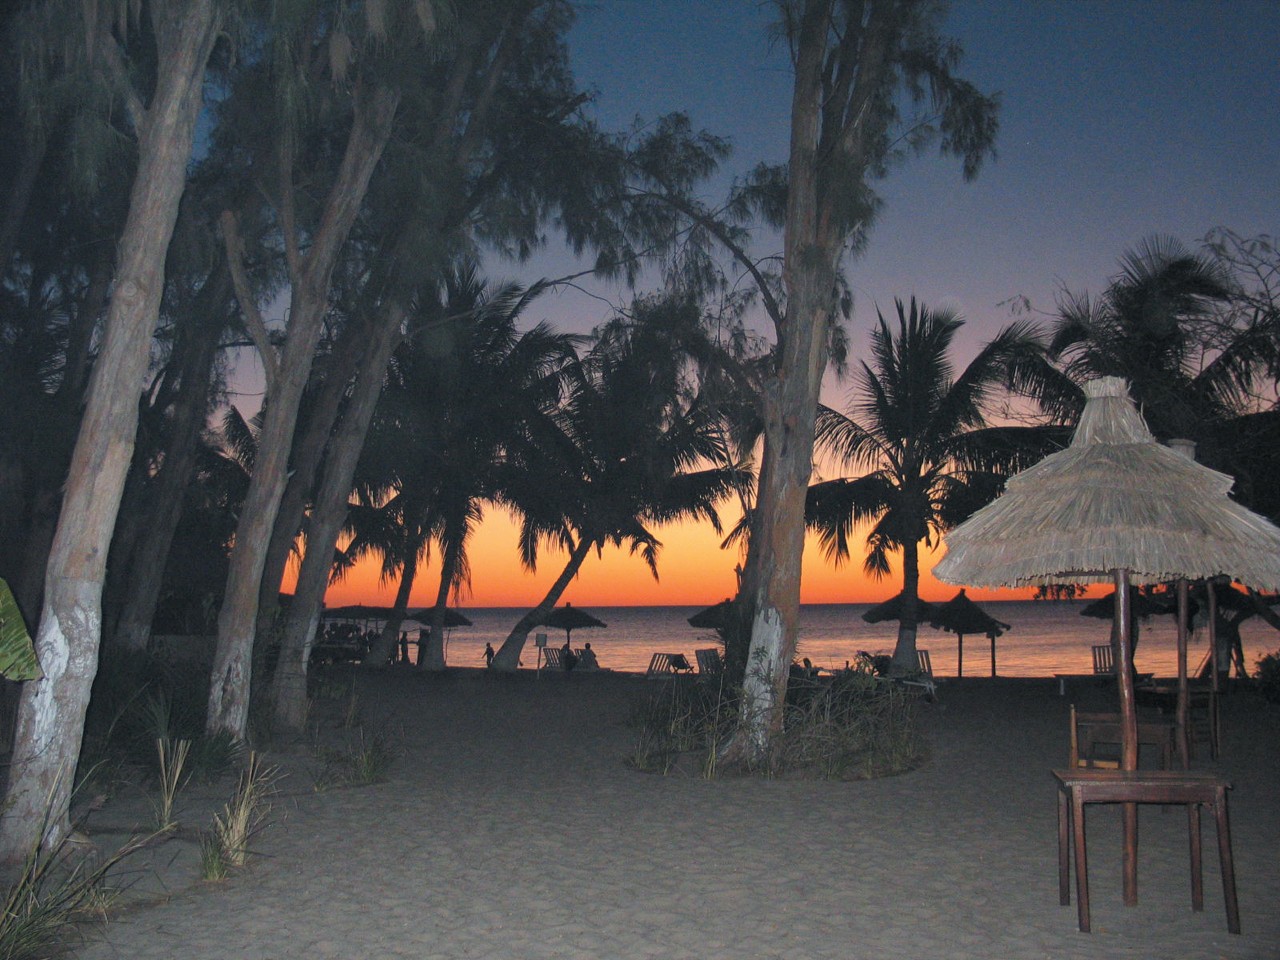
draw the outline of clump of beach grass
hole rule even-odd
[[[101,915],[114,896],[107,884],[108,873],[127,857],[150,842],[151,837],[132,839],[110,856],[101,858],[71,833],[49,846],[38,840],[27,853],[3,893],[3,914],[0,918],[0,957],[4,960],[38,960],[61,953],[79,921]],[[51,824],[52,800],[47,805],[40,836],[47,838]]]
[[[390,737],[382,730],[368,737],[361,725],[348,733],[346,742],[341,747],[317,749],[317,756],[323,765],[314,774],[314,786],[317,792],[338,787],[370,785],[387,781],[391,766],[397,755]]]
[[[175,829],[177,824],[174,818],[174,812],[177,795],[190,779],[190,775],[185,769],[192,742],[184,739],[176,740],[169,737],[161,737],[156,740],[159,796],[153,800],[156,830],[162,833]]]
[[[788,687],[783,732],[772,741],[770,753],[735,771],[770,777],[806,777],[824,779],[862,779],[895,775],[916,768],[927,755],[916,715],[915,700],[899,687],[877,678],[870,671],[852,670],[830,679],[817,681],[794,677]],[[639,731],[626,763],[638,770],[666,775],[681,766],[681,756],[692,756],[699,775],[710,780],[724,773],[719,754],[737,731],[742,709],[742,690],[674,680],[638,709],[631,722]]]
[[[233,795],[220,814],[214,814],[213,838],[218,848],[218,855],[225,867],[236,868],[243,867],[249,857],[251,840],[266,826],[280,774],[278,767],[265,765],[257,753],[251,750]],[[202,863],[206,862],[202,844]]]

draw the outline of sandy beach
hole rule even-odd
[[[1245,693],[1224,698],[1224,757],[1211,762],[1202,749],[1193,766],[1221,771],[1234,782],[1230,805],[1243,935],[1228,935],[1211,818],[1205,822],[1205,910],[1191,911],[1186,818],[1181,809],[1142,808],[1138,907],[1122,906],[1118,809],[1090,806],[1088,826],[1093,934],[1078,933],[1075,906],[1058,905],[1053,768],[1066,765],[1068,704],[1105,709],[1109,694],[1088,683],[1061,699],[1053,680],[947,680],[936,704],[921,704],[932,758],[909,775],[867,782],[729,779],[639,774],[623,762],[636,735],[626,722],[634,701],[653,693],[656,684],[628,675],[497,677],[466,669],[435,678],[393,672],[355,677],[365,730],[391,735],[398,753],[387,783],[317,792],[310,772],[319,766],[305,743],[274,756],[288,772],[251,866],[218,885],[200,881],[194,842],[180,838],[154,848],[133,866],[132,901],[71,953],[82,960],[365,958],[540,960],[811,958],[929,958],[1035,960],[1078,958],[1278,958],[1280,940],[1280,708]],[[103,846],[150,807],[139,791],[124,790],[85,822],[89,834]],[[231,791],[226,784],[190,788],[178,812],[194,828]]]

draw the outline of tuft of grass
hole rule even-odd
[[[216,832],[210,833],[202,832],[199,839],[201,870],[201,878],[209,882],[218,882],[226,879],[229,874],[229,868],[225,857],[221,840]]]
[[[148,843],[151,838],[133,838],[113,854],[101,860],[79,849],[79,844],[68,835],[49,847],[38,841],[28,852],[3,896],[3,914],[0,918],[0,958],[7,960],[41,960],[62,951],[78,922],[101,913],[113,898],[106,882],[108,873],[123,860]],[[45,837],[52,822],[52,802],[47,805],[40,835]]]
[[[250,842],[265,826],[271,810],[275,787],[280,775],[278,767],[264,765],[256,752],[251,751],[235,792],[220,814],[214,814],[214,834],[222,859],[228,867],[237,868],[244,866],[250,852]]]
[[[855,670],[830,680],[813,681],[795,678],[789,683],[783,731],[774,738],[769,755],[759,758],[743,772],[770,777],[789,776],[834,779],[861,779],[895,775],[917,767],[926,756],[913,701],[897,686],[878,679],[871,671]],[[665,775],[678,767],[681,755],[693,755],[700,776],[711,780],[721,774],[720,754],[724,744],[731,741],[742,716],[742,691],[700,684],[670,683],[632,718],[640,732],[626,762],[636,769]]]
[[[153,802],[156,830],[162,833],[172,830],[177,826],[173,815],[177,795],[190,779],[190,775],[185,770],[187,760],[191,745],[189,740],[173,740],[167,737],[156,739],[156,744],[159,773],[158,781],[159,795]]]
[[[396,758],[396,752],[388,736],[381,732],[367,738],[361,726],[350,741],[344,747],[317,751],[323,766],[314,774],[314,787],[318,791],[345,786],[365,786],[387,781],[390,767]]]

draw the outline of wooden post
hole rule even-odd
[[[1130,615],[1129,574],[1127,569],[1118,568],[1113,571],[1115,586],[1115,607],[1116,628],[1113,632],[1113,661],[1120,701],[1121,727],[1121,770],[1136,770],[1138,763],[1138,747],[1134,684],[1130,642]],[[1136,803],[1124,803],[1123,808],[1123,898],[1126,906],[1134,906],[1137,902],[1137,862],[1138,820]]]
[[[958,633],[958,654],[957,677],[963,677],[963,641],[964,637],[963,633]]]
[[[1189,605],[1188,600],[1188,581],[1184,578],[1179,578],[1176,583],[1177,613],[1177,703],[1176,707],[1177,745],[1183,770],[1189,769],[1189,687],[1187,671],[1187,653]]]
[[[991,676],[996,678],[996,637],[994,633],[990,634],[991,654]]]

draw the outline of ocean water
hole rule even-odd
[[[1110,621],[1081,616],[1085,601],[1001,601],[980,604],[990,615],[1012,627],[996,641],[996,674],[1008,677],[1047,677],[1057,673],[1089,673],[1092,669],[1091,646],[1109,642]],[[606,623],[608,627],[573,631],[574,648],[590,641],[602,667],[643,673],[654,652],[684,652],[692,663],[694,649],[717,645],[715,632],[691,628],[686,620],[702,607],[592,607],[588,611]],[[897,622],[869,624],[861,619],[869,604],[803,605],[798,657],[808,657],[818,667],[840,668],[860,652],[891,653],[896,641]],[[451,666],[483,666],[483,652],[486,641],[498,648],[524,610],[509,608],[467,608],[463,611],[474,626],[453,629],[448,635],[447,660]],[[1165,677],[1176,676],[1176,632],[1172,617],[1158,617],[1141,623],[1135,659],[1138,671]],[[957,636],[921,625],[916,645],[930,651],[935,676],[957,676]],[[1241,628],[1246,662],[1251,673],[1259,657],[1280,647],[1280,633],[1254,617]],[[991,675],[991,644],[985,636],[965,636],[963,676]],[[1194,632],[1189,641],[1189,670],[1195,671],[1207,651],[1207,632]],[[523,667],[532,668],[538,661],[532,633],[522,655]],[[562,630],[546,629],[549,644],[561,647],[566,636]],[[418,627],[408,620],[406,629]]]

